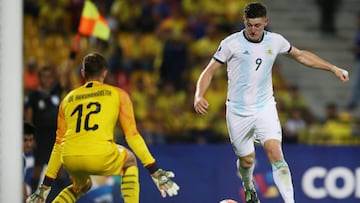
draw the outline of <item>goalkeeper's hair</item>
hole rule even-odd
[[[249,3],[245,8],[244,11],[245,18],[253,18],[266,17],[267,15],[267,11],[265,5],[261,3],[257,2],[253,3]]]
[[[91,53],[87,55],[86,55],[83,60],[82,67],[84,71],[85,75],[86,78],[90,78],[98,76],[103,72],[103,70],[107,69],[107,63],[105,59],[101,54],[97,53]]]

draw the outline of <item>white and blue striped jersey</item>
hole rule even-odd
[[[227,107],[231,109],[234,113],[245,116],[254,114],[269,102],[274,101],[272,81],[272,68],[277,55],[283,53],[291,51],[291,44],[280,34],[265,31],[262,40],[258,42],[249,41],[245,36],[244,30],[234,33],[222,40],[213,58],[219,62],[227,64],[228,86]]]

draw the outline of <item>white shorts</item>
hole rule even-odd
[[[282,135],[281,127],[275,103],[271,102],[265,105],[263,109],[253,115],[248,116],[244,116],[238,115],[233,113],[230,108],[227,108],[226,113],[226,120],[229,133],[230,140],[235,152],[237,156],[243,157],[250,154],[255,150],[254,145],[254,141],[257,140],[263,145],[265,141],[271,139],[275,139],[281,141]]]

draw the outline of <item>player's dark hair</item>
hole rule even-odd
[[[90,53],[84,57],[82,67],[84,71],[86,79],[87,78],[96,77],[100,75],[101,75],[102,71],[107,68],[107,63],[105,59],[101,54],[97,53]]]
[[[35,134],[36,130],[34,126],[31,124],[27,122],[24,122],[23,127],[23,134]]]
[[[253,18],[266,17],[267,15],[267,11],[265,5],[261,3],[255,2],[257,3],[250,3],[245,7],[244,12],[245,18]]]

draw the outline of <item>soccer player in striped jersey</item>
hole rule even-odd
[[[255,155],[254,141],[258,139],[264,148],[267,156],[272,166],[274,181],[285,203],[294,203],[293,185],[289,167],[284,157],[281,146],[282,134],[273,93],[272,78],[272,68],[275,60],[278,54],[288,54],[299,63],[312,68],[325,70],[333,73],[340,81],[345,82],[349,80],[347,71],[336,66],[308,51],[299,49],[291,45],[282,35],[264,30],[268,23],[267,12],[266,7],[260,3],[249,3],[244,10],[244,20],[245,28],[238,32],[232,34],[222,40],[215,54],[201,74],[197,82],[194,100],[194,108],[196,112],[202,115],[206,114],[209,107],[209,103],[205,98],[205,94],[210,85],[213,75],[223,64],[227,64],[228,82],[228,92],[226,102],[226,119],[231,143],[238,158],[237,165],[245,190],[245,198],[247,203],[256,203],[260,202],[257,196],[253,180],[254,163]]]
[[[143,166],[147,168],[160,192],[163,197],[176,195],[179,188],[177,184],[171,180],[175,175],[170,171],[164,171],[156,166],[155,160],[149,151],[142,137],[139,133],[136,126],[132,103],[127,93],[122,89],[112,86],[103,83],[107,73],[107,63],[102,55],[95,53],[91,53],[84,57],[82,67],[82,76],[86,79],[86,83],[82,86],[70,92],[62,101],[59,108],[57,126],[56,139],[45,176],[43,183],[28,199],[27,202],[45,202],[48,192],[49,194],[51,184],[60,168],[63,165],[68,172],[73,183],[62,190],[52,202],[63,203],[75,202],[92,187],[90,175],[102,175],[106,176],[117,175],[122,175],[122,180],[121,190],[125,203],[135,203],[139,202],[139,190],[138,169],[135,155],[139,158]],[[115,143],[113,131],[119,120],[127,142],[134,154],[128,149]]]

